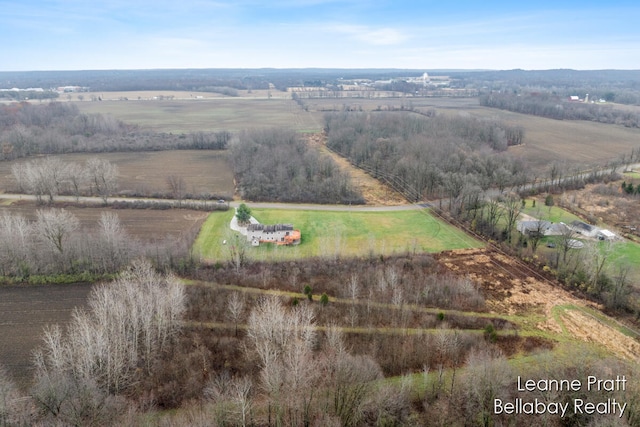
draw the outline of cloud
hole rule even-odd
[[[341,25],[334,25],[329,27],[329,30],[339,33],[348,35],[355,39],[368,44],[375,45],[386,45],[384,46],[401,44],[409,38],[407,35],[393,28],[373,28],[365,26],[355,25]]]

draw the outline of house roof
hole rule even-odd
[[[572,227],[583,230],[589,232],[593,232],[596,228],[596,227],[585,223],[581,221],[576,220],[571,223]]]
[[[273,225],[255,224],[249,224],[247,228],[248,231],[261,231],[265,232],[288,231],[293,231],[294,229],[292,224],[277,224]]]
[[[520,221],[518,224],[518,229],[524,231],[543,231],[551,227],[551,223],[549,221],[541,220],[533,220],[529,221]]]

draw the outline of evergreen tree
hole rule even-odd
[[[247,205],[243,203],[237,209],[236,216],[238,220],[239,223],[244,224],[248,223],[251,217],[251,211]]]

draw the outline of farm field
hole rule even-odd
[[[470,109],[450,110],[449,114],[458,114],[463,111],[475,117],[497,119],[514,126],[521,126],[524,130],[524,144],[520,146],[515,146],[508,148],[510,153],[527,161],[534,171],[540,171],[538,178],[546,178],[545,173],[553,162],[558,162],[566,164],[567,172],[585,169],[597,165],[601,166],[616,159],[623,154],[629,154],[633,148],[637,148],[640,137],[640,129],[627,128],[623,126],[584,121],[566,120],[556,120],[483,107],[475,107]]]
[[[98,157],[109,161],[118,166],[119,171],[118,182],[118,193],[123,194],[142,194],[165,193],[169,191],[166,181],[168,176],[175,175],[184,179],[186,192],[194,195],[205,193],[228,197],[232,197],[234,193],[233,173],[227,160],[225,151],[211,150],[171,150],[173,151],[64,154],[57,156],[65,162],[72,162],[83,164],[91,157]],[[15,189],[15,182],[11,170],[12,165],[16,162],[24,162],[32,159],[23,159],[12,162],[0,162],[1,191]]]
[[[292,99],[273,99],[227,98],[214,98],[185,100],[181,99],[169,100],[161,100],[81,102],[76,103],[82,113],[98,113],[110,115],[127,123],[136,124],[159,132],[186,133],[201,131],[224,131],[237,132],[245,129],[273,127],[284,127],[302,131],[320,131],[322,127],[321,115],[303,111]]]
[[[285,127],[304,132],[318,132],[322,130],[323,115],[330,111],[342,111],[346,109],[368,111],[387,109],[413,108],[417,113],[433,109],[442,114],[468,114],[480,118],[501,120],[508,124],[522,127],[525,132],[525,143],[521,146],[508,148],[513,155],[525,159],[538,174],[538,178],[545,177],[549,166],[554,162],[565,162],[573,170],[602,165],[635,148],[640,137],[640,130],[614,125],[583,121],[555,120],[479,106],[477,98],[368,98],[316,99],[304,100],[305,110],[289,99],[249,97],[226,98],[208,93],[209,98],[199,99],[177,98],[173,100],[110,101],[94,102],[90,101],[76,102],[82,112],[110,114],[126,122],[140,125],[157,131],[179,133],[199,131],[216,131],[225,130],[235,132],[250,128],[271,127]]]
[[[125,231],[132,236],[144,242],[152,242],[166,237],[177,238],[200,226],[207,214],[201,211],[181,209],[158,210],[122,209],[115,209],[100,207],[89,207],[67,206],[66,209],[72,213],[79,219],[81,228],[89,230],[95,229],[102,213],[106,210],[117,214]],[[23,216],[29,220],[35,219],[36,212],[39,207],[33,202],[23,202],[17,201],[10,205],[0,205],[0,215],[6,213]]]
[[[91,284],[69,284],[65,285],[27,286],[0,286],[0,344],[0,366],[8,370],[19,385],[24,386],[31,373],[32,364],[31,353],[42,341],[42,334],[45,326],[58,323],[62,326],[70,320],[72,311],[76,307],[80,308],[85,306],[87,296],[91,288]]]
[[[482,247],[482,243],[471,238],[461,231],[439,221],[426,210],[416,210],[385,212],[348,212],[328,211],[252,209],[252,215],[262,224],[291,223],[297,229],[301,229],[302,243],[297,247],[282,247],[263,245],[257,248],[249,247],[248,251],[250,258],[270,260],[292,259],[319,256],[362,256],[383,254],[388,255],[409,252],[437,252],[450,249]],[[227,261],[230,257],[228,246],[221,244],[225,240],[229,240],[234,237],[229,230],[228,225],[234,213],[231,211],[223,213],[212,213],[203,226],[195,244],[195,250],[206,261]]]
[[[584,121],[562,120],[555,120],[480,106],[477,98],[389,98],[369,99],[362,98],[341,100],[333,99],[304,100],[311,110],[320,112],[341,111],[347,108],[357,111],[373,111],[379,109],[389,109],[412,108],[417,112],[425,112],[434,108],[439,114],[452,115],[466,114],[483,119],[494,119],[503,121],[507,124],[524,128],[524,142],[522,146],[509,147],[509,151],[515,156],[525,159],[534,171],[538,171],[538,178],[544,178],[549,167],[554,162],[565,163],[570,170],[580,170],[597,165],[602,165],[617,158],[623,154],[629,154],[632,148],[636,148],[640,139],[640,129],[627,128],[623,126]]]

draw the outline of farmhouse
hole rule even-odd
[[[567,234],[568,226],[562,222],[558,223],[552,223],[548,221],[540,220],[531,220],[529,221],[519,221],[517,224],[517,230],[522,234],[531,237],[536,237],[537,235],[544,236],[555,236]]]
[[[296,245],[300,243],[301,235],[300,230],[294,230],[293,225],[289,224],[277,224],[273,225],[255,224],[249,224],[247,227],[247,241],[251,242],[253,246],[259,246],[260,242],[275,243],[278,245]]]
[[[551,223],[549,221],[537,220],[531,221],[519,221],[516,228],[521,234],[529,236],[544,235],[547,230],[551,227]]]

